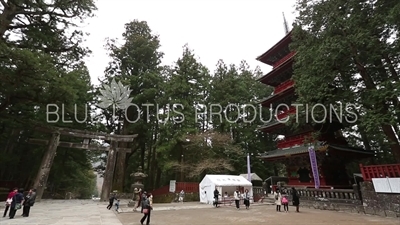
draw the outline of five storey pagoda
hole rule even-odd
[[[286,167],[286,175],[289,180],[288,186],[308,187],[317,188],[346,188],[351,187],[351,181],[346,170],[346,164],[356,159],[373,156],[375,152],[367,151],[363,149],[350,147],[341,132],[343,125],[339,122],[321,123],[314,125],[308,124],[297,129],[295,131],[282,121],[291,114],[296,113],[296,107],[292,106],[296,99],[295,84],[292,79],[293,69],[293,64],[296,53],[290,50],[289,46],[292,41],[292,32],[288,30],[287,25],[285,20],[286,35],[272,47],[256,59],[259,61],[265,63],[273,67],[272,71],[263,76],[258,79],[261,83],[274,87],[274,93],[261,101],[262,106],[271,108],[273,112],[277,112],[274,120],[258,128],[264,132],[285,136],[283,140],[278,141],[276,150],[269,151],[259,157],[262,159],[270,162],[283,163]],[[315,131],[319,131],[319,135],[313,143],[313,147],[309,143]]]

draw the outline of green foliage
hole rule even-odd
[[[292,48],[297,51],[294,76],[299,103],[311,105],[322,104],[328,108],[331,104],[337,107],[341,104],[353,112],[344,116],[356,116],[357,120],[348,130],[350,138],[357,139],[357,132],[362,136],[363,141],[356,141],[357,145],[364,145],[367,149],[372,147],[379,152],[389,152],[396,161],[400,162],[400,147],[398,138],[400,121],[399,101],[400,91],[399,75],[397,69],[399,65],[398,57],[399,47],[398,36],[399,32],[398,21],[394,21],[394,15],[399,13],[399,3],[384,1],[352,1],[336,0],[311,2],[303,0],[297,0],[297,8],[299,15],[294,25],[293,36],[294,41]],[[377,142],[389,142],[389,145],[372,145]],[[320,111],[319,116],[323,116]],[[377,129],[381,134],[377,134]]]
[[[102,87],[93,87],[83,58],[91,52],[81,45],[84,35],[79,29],[77,22],[91,16],[96,7],[92,0],[66,2],[58,1],[50,3],[42,1],[9,1],[1,3],[0,48],[0,155],[0,180],[19,180],[22,187],[32,187],[42,158],[48,147],[27,143],[29,138],[50,139],[49,135],[32,129],[37,125],[52,123],[51,125],[76,129],[112,132],[118,134],[140,134],[134,143],[118,146],[132,148],[132,154],[118,154],[113,189],[120,191],[129,190],[132,182],[130,176],[140,165],[149,176],[145,185],[150,188],[160,187],[173,179],[198,182],[205,173],[244,173],[246,169],[246,153],[252,154],[253,170],[263,177],[273,174],[271,168],[266,169],[256,155],[273,148],[273,136],[267,135],[256,130],[265,111],[244,106],[249,104],[256,105],[256,101],[270,94],[271,90],[255,80],[262,72],[258,69],[252,71],[244,61],[237,66],[224,64],[221,60],[214,73],[202,65],[193,51],[185,44],[181,57],[171,66],[160,66],[163,54],[160,50],[160,41],[145,21],[134,20],[126,24],[121,43],[110,38],[106,46],[111,60],[101,80],[101,85],[108,85],[114,79],[131,89],[132,102],[140,107],[139,111],[133,107],[128,108],[127,113],[123,110],[102,109],[100,114],[93,112],[93,106],[98,104],[101,99],[97,98]],[[96,193],[92,163],[105,160],[105,156],[97,153],[73,149],[59,148],[48,180],[46,195],[61,198],[70,192],[74,197],[87,198]],[[221,114],[221,119],[212,117],[210,110],[210,104],[219,104],[224,110]],[[80,143],[82,139],[63,136],[62,141]],[[105,169],[103,163],[98,170]]]
[[[35,126],[51,123],[51,125],[72,127],[78,129],[90,129],[91,112],[88,106],[93,98],[90,77],[83,59],[90,51],[81,45],[83,33],[79,31],[77,19],[83,19],[92,16],[92,12],[96,9],[92,0],[76,1],[58,1],[48,2],[42,1],[2,1],[0,7],[0,16],[1,20],[0,31],[0,124],[0,180],[17,180],[20,187],[31,188],[47,146],[31,145],[26,142],[30,138],[49,139],[49,135],[33,130]],[[60,192],[68,191],[75,195],[86,198],[93,192],[93,183],[96,179],[92,176],[90,160],[85,151],[66,149],[59,149],[48,181],[51,188],[48,189],[50,195],[64,195]],[[47,111],[54,112],[58,106],[58,115],[46,116]],[[73,141],[83,141],[79,140],[69,139]],[[72,122],[62,122],[67,120]]]
[[[259,69],[252,71],[244,61],[237,67],[233,65],[227,66],[220,60],[214,74],[210,73],[209,69],[200,63],[193,51],[185,44],[182,55],[174,65],[161,67],[160,60],[163,54],[159,50],[159,37],[153,34],[146,22],[134,20],[126,25],[126,31],[123,35],[124,44],[118,45],[116,40],[111,40],[107,47],[113,59],[106,71],[106,76],[103,82],[107,85],[113,78],[131,87],[132,92],[130,96],[135,104],[139,106],[148,103],[155,104],[155,107],[128,110],[128,119],[141,118],[136,123],[130,123],[125,119],[123,111],[117,112],[117,118],[111,118],[111,109],[102,111],[106,115],[108,132],[131,134],[135,133],[140,134],[132,146],[133,153],[117,159],[117,170],[121,171],[118,176],[122,176],[126,191],[130,188],[131,180],[129,175],[137,170],[139,165],[150,175],[145,184],[147,187],[154,188],[167,184],[171,179],[190,181],[199,181],[205,173],[229,173],[236,174],[246,172],[246,152],[251,153],[254,168],[261,176],[272,175],[272,170],[265,171],[263,163],[257,158],[258,154],[273,148],[272,137],[256,131],[257,126],[261,124],[260,115],[262,110],[256,105],[256,101],[270,94],[271,90],[254,79],[262,73]],[[211,103],[219,105],[224,109],[230,104],[237,104],[241,111],[233,110],[237,107],[229,107],[228,111],[221,112],[220,118],[213,118],[210,110],[216,113],[215,108],[210,108]],[[245,104],[256,106],[256,111],[251,107],[243,108]],[[114,186],[120,187],[120,181],[115,181]]]

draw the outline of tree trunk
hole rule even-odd
[[[145,156],[146,148],[146,144],[144,140],[141,140],[141,161],[140,163],[141,167],[143,170],[144,172],[145,166]]]
[[[152,165],[150,166],[149,177],[149,187],[154,189],[155,187],[155,180],[157,169],[157,157],[156,159],[157,151],[157,143],[159,135],[158,133],[159,131],[159,124],[157,121],[155,126],[154,133],[154,143],[152,147],[152,155],[151,162],[148,164]]]
[[[35,188],[37,189],[36,194],[37,192],[36,201],[40,201],[42,197],[45,188],[47,184],[47,182],[57,149],[58,144],[60,139],[60,134],[58,133],[53,133],[48,145],[48,148],[43,158],[37,175],[34,184]]]
[[[157,174],[156,172],[155,186],[154,184],[155,188],[157,188],[161,186],[161,181],[162,171],[158,166],[157,169]]]
[[[387,137],[389,142],[390,147],[392,151],[393,156],[397,163],[400,163],[400,146],[397,138],[391,125],[382,125],[382,128],[384,133]]]
[[[112,189],[113,178],[115,169],[116,161],[116,147],[118,146],[118,142],[112,141],[111,143],[112,147],[108,154],[106,169],[104,173],[104,179],[102,187],[101,197],[101,201],[105,201],[108,200],[110,194]]]
[[[390,146],[392,154],[397,162],[400,163],[400,148],[399,141],[391,125],[385,124],[381,124],[382,129],[384,133],[388,139]],[[366,89],[373,90],[371,89],[376,89],[376,86],[373,81],[372,77],[369,76],[366,69],[363,65],[358,59],[357,52],[358,51],[351,46],[353,52],[354,62],[363,80],[366,87]],[[379,105],[375,105],[375,107],[381,107],[381,113],[383,114],[388,113],[388,108],[385,102],[380,102],[380,104]]]
[[[113,185],[112,185],[114,190],[118,190],[120,192],[124,192],[125,171],[126,165],[125,167],[126,157],[127,153],[124,151],[118,151],[116,154],[116,158],[115,175],[113,181]],[[126,148],[126,143],[122,143],[119,145],[123,145],[122,147]]]

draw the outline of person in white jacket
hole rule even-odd
[[[236,207],[239,211],[240,206],[239,204],[240,200],[240,196],[241,196],[239,189],[238,189],[234,192],[234,196]]]
[[[278,190],[276,190],[275,197],[276,211],[279,212],[281,211],[281,201],[282,197],[280,191]]]

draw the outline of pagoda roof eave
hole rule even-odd
[[[275,150],[265,153],[258,157],[261,159],[272,161],[287,157],[295,156],[298,155],[302,155],[308,153],[308,146],[296,146],[291,148],[285,149],[279,149]],[[328,145],[320,146],[317,148],[315,148],[315,151],[325,151],[329,149],[335,150],[338,151],[355,153],[366,156],[372,156],[376,153],[375,152],[353,147],[333,144],[326,144]]]
[[[293,31],[290,31],[278,42],[272,47],[269,49],[264,53],[255,59],[261,62],[265,63],[272,66],[274,62],[268,61],[269,56],[270,56],[273,54],[283,46],[280,46],[289,40],[287,39],[290,39],[292,32]]]
[[[288,94],[292,94],[293,91],[294,93],[294,86],[291,86],[285,90],[276,94],[274,94],[265,98],[260,100],[260,101],[256,103],[264,106],[267,105],[272,102],[288,95]]]
[[[285,126],[285,124],[281,121],[275,121],[268,123],[264,125],[258,127],[257,129],[261,131],[266,131],[270,130],[274,128],[279,128],[277,127]]]
[[[274,68],[274,69],[263,76],[260,77],[256,80],[258,81],[265,84],[272,86],[274,86],[272,82],[268,82],[268,78],[269,79],[277,75],[283,70],[288,68],[288,66],[292,64],[294,60],[294,56],[296,55],[294,55],[288,59],[283,63],[276,68]]]

